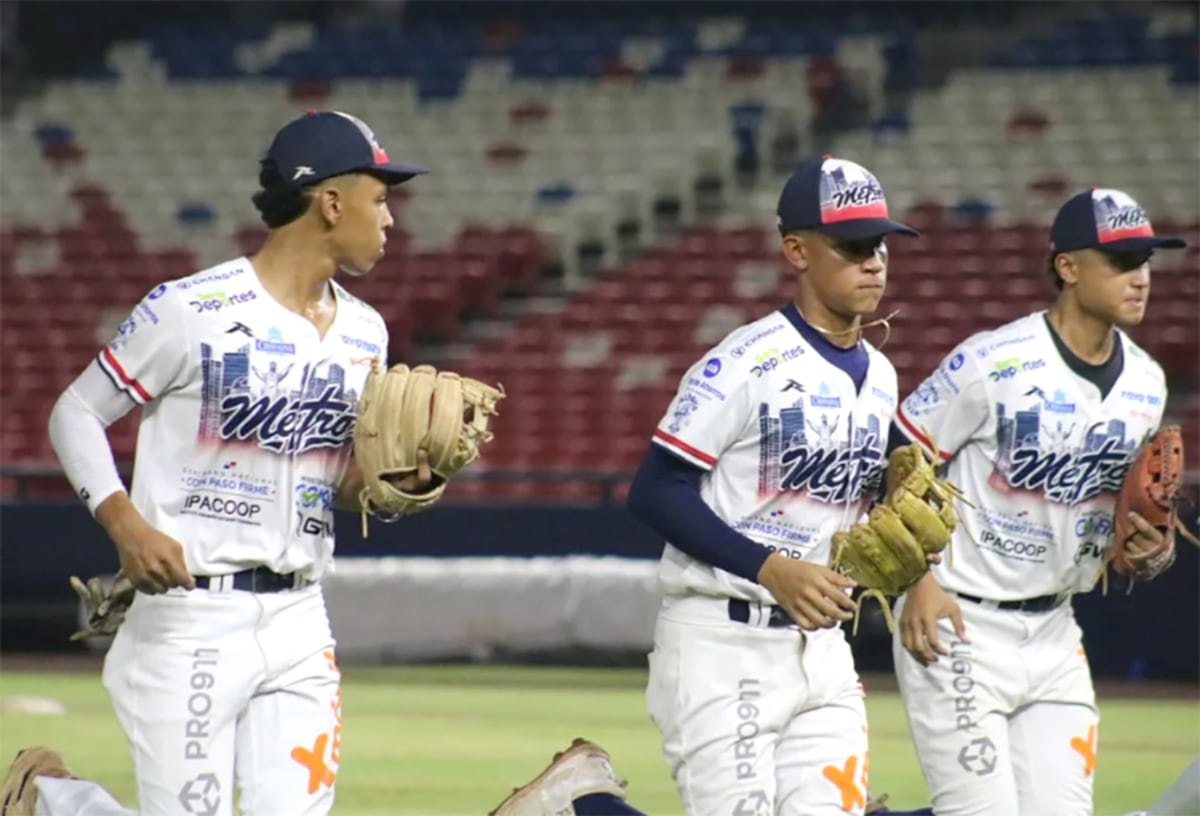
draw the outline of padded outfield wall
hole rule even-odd
[[[662,543],[615,504],[600,507],[447,505],[392,525],[373,524],[368,539],[362,539],[358,516],[338,514],[338,570],[325,581],[329,608],[342,659],[351,662],[524,659],[642,663],[652,635],[656,604],[655,567]],[[69,575],[111,574],[118,567],[114,551],[83,507],[58,503],[0,504],[0,642],[5,650],[81,650],[66,640],[79,615],[75,597],[68,585]],[[1074,600],[1092,667],[1098,676],[1117,679],[1195,680],[1200,674],[1200,552],[1184,543],[1175,566],[1163,579],[1129,593],[1116,581],[1104,597],[1098,589]],[[863,671],[890,670],[890,648],[880,614],[869,602],[864,625],[854,644]]]

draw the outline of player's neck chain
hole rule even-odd
[[[884,338],[875,348],[882,349],[890,336],[890,320],[899,313],[899,309],[894,310],[886,316],[852,328],[836,331],[827,329],[817,325],[808,319],[797,304],[796,309],[801,318],[812,328],[826,337],[833,337],[857,332],[857,341],[861,341],[863,330],[876,326],[883,326],[885,330]]]

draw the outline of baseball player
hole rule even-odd
[[[390,226],[387,189],[426,171],[390,161],[365,123],[345,113],[314,111],[281,128],[265,156],[254,201],[271,232],[259,252],[153,288],[135,308],[118,335],[62,395],[50,416],[50,436],[67,477],[117,548],[122,571],[140,590],[105,659],[103,680],[132,752],[140,809],[147,814],[232,814],[236,779],[242,814],[325,814],[332,806],[339,759],[341,701],[334,647],[319,582],[333,560],[333,507],[359,509],[360,477],[350,459],[357,397],[370,367],[354,364],[364,348],[383,361],[389,336],[378,313],[331,280],[338,269],[362,276],[381,258]],[[113,463],[104,429],[136,406],[143,406],[132,492],[127,494]],[[44,779],[39,811],[82,815],[76,799],[103,800],[90,782]]]
[[[1159,427],[1167,397],[1162,368],[1118,327],[1137,325],[1144,316],[1150,285],[1150,258],[1155,249],[1184,247],[1180,239],[1155,236],[1143,210],[1121,190],[1095,189],[1075,195],[1061,207],[1052,226],[1049,274],[1059,293],[1054,306],[964,340],[902,405],[897,414],[892,444],[914,440],[945,462],[948,479],[962,488],[971,503],[952,539],[952,556],[914,585],[898,603],[893,657],[918,756],[937,814],[1091,814],[1098,717],[1092,681],[1070,598],[1094,587],[1111,541],[1116,495],[1141,442]],[[1163,544],[1163,535],[1137,516],[1138,533],[1129,541],[1113,543],[1145,556]]]
[[[649,658],[647,711],[662,735],[664,755],[689,815],[744,813],[861,814],[866,802],[867,726],[861,685],[839,623],[852,618],[851,581],[828,568],[831,535],[858,519],[882,483],[886,434],[897,405],[896,372],[888,360],[861,337],[862,316],[872,314],[884,293],[887,255],[885,235],[916,231],[889,218],[883,191],[873,175],[853,162],[827,157],[801,165],[786,183],[777,206],[783,256],[798,273],[794,302],[729,334],[686,372],[630,488],[629,511],[667,539],[658,579],[664,597]]]
[[[596,743],[577,737],[566,749],[555,754],[548,767],[525,785],[513,791],[489,816],[645,816],[645,812],[625,801],[625,783],[618,780],[607,752]],[[889,810],[884,803],[887,797],[867,801],[865,812],[874,816],[932,816],[933,812],[927,808],[909,811]]]

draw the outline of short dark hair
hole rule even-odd
[[[261,163],[259,182],[261,189],[252,196],[252,201],[265,225],[271,229],[279,228],[298,219],[308,210],[312,200],[312,194],[310,189],[290,184],[281,174],[275,160],[265,158]]]
[[[1047,257],[1047,273],[1049,280],[1056,290],[1060,292],[1064,289],[1064,283],[1056,269],[1056,259],[1060,253],[1051,250]]]

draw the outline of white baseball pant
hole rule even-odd
[[[867,726],[864,697],[849,647],[839,629],[808,635],[795,628],[767,628],[761,619],[757,625],[730,621],[727,600],[697,596],[665,601],[657,622],[647,690],[647,712],[662,735],[664,757],[681,796],[686,816],[841,816],[862,814],[867,794]]]
[[[217,588],[173,591],[157,596],[138,594],[106,657],[102,679],[131,748],[140,812],[165,816],[231,816],[235,781],[239,791],[239,812],[245,816],[315,816],[331,810],[339,759],[341,714],[340,677],[321,589],[317,585],[276,593],[253,593]],[[46,816],[103,816],[114,813],[98,794],[83,794],[81,786],[100,787],[88,782],[48,786],[39,781],[39,811]],[[80,809],[75,797],[86,798],[96,810]]]
[[[1007,816],[1011,814],[1069,816],[1091,814],[1099,716],[1080,631],[1069,602],[1043,614],[1001,610],[960,599],[968,644],[958,640],[948,619],[939,621],[938,638],[952,653],[925,668],[902,647],[897,631],[893,643],[894,662],[911,734],[936,814],[950,816]],[[902,599],[896,608],[897,618],[904,604]]]

